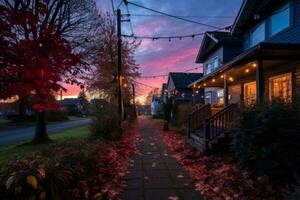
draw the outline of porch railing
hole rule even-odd
[[[209,143],[215,139],[216,138],[223,134],[232,126],[236,112],[237,108],[237,104],[231,104],[219,112],[213,115],[209,118],[205,119],[205,124],[204,128],[205,134],[206,146],[207,150],[209,147]]]
[[[189,114],[188,119],[188,137],[190,137],[190,134],[202,127],[206,119],[211,116],[211,105],[209,104],[204,104],[206,105],[201,105],[199,106],[193,111]]]

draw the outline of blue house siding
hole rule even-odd
[[[275,35],[267,40],[266,39],[267,42],[278,43],[300,43],[300,1],[298,0],[291,0],[291,6],[292,22],[291,27]]]

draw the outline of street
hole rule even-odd
[[[24,140],[28,140],[33,139],[35,132],[35,126],[31,126],[29,127],[23,128],[19,128],[12,130],[1,130],[0,135],[0,145],[6,144],[10,144],[18,142]],[[47,128],[48,134],[52,134],[72,128],[74,128],[86,125],[90,122],[90,119],[81,119],[83,120],[78,120],[63,122],[47,125]]]

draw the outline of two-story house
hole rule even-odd
[[[203,122],[190,119],[191,123],[190,134],[199,130],[201,123],[205,127],[201,137],[198,133],[199,138],[204,136],[204,140],[200,140],[195,142],[203,145],[201,141],[205,143],[205,148],[209,148],[209,143],[220,135],[224,133],[233,119],[232,111],[233,107],[236,103],[242,106],[246,106],[256,103],[261,104],[270,102],[276,99],[280,99],[288,102],[294,101],[296,97],[300,95],[300,0],[244,0],[240,10],[235,20],[228,37],[238,41],[242,41],[242,44],[235,42],[231,44],[237,44],[236,49],[227,50],[221,45],[214,43],[217,47],[210,51],[210,46],[205,46],[206,40],[204,37],[198,57],[197,61],[204,63],[205,76],[192,83],[190,86],[196,85],[202,88],[222,88],[224,97],[224,109],[212,116],[208,116],[201,115]],[[219,55],[218,51],[222,51],[223,62],[215,67],[209,67],[206,62],[210,60],[210,56],[218,54]],[[234,55],[225,62],[224,57],[227,54]],[[209,106],[201,108],[210,115]],[[208,50],[209,54],[205,54]],[[201,59],[201,55],[205,55]],[[232,46],[229,41],[229,46]]]
[[[242,40],[237,37],[231,36],[230,32],[225,32],[216,31],[212,32],[207,32],[204,36],[201,46],[196,59],[196,63],[203,63],[203,71],[204,75],[203,78],[210,76],[214,72],[227,63],[233,58],[239,54],[242,50]],[[223,88],[219,87],[205,87],[205,103],[216,104],[224,104],[224,95]],[[190,86],[192,86],[199,81],[191,84]]]
[[[203,74],[201,73],[188,73],[174,72],[170,72],[168,77],[168,81],[166,87],[165,92],[168,99],[172,97],[173,96],[175,101],[179,103],[192,103],[190,102],[203,104],[204,102],[204,89],[192,88],[189,87],[190,84],[201,78]]]

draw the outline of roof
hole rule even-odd
[[[242,40],[237,37],[232,36],[230,32],[218,31],[209,31],[211,32],[206,32],[202,41],[201,46],[196,59],[196,63],[203,63],[207,57],[219,47],[227,43],[235,43],[242,42],[240,41]]]
[[[255,60],[259,57],[268,59],[285,59],[300,60],[300,44],[294,43],[271,43],[263,42],[236,57],[228,63],[222,66],[222,67],[205,77],[202,77],[195,81],[190,84],[189,83],[189,87],[192,87],[193,85],[215,76],[220,73],[224,73],[224,71],[228,70],[236,66],[239,66],[251,61],[251,60]]]
[[[175,88],[188,88],[189,84],[201,78],[204,75],[201,73],[188,73],[174,72],[170,72],[169,75],[169,79],[171,78],[175,86]]]

